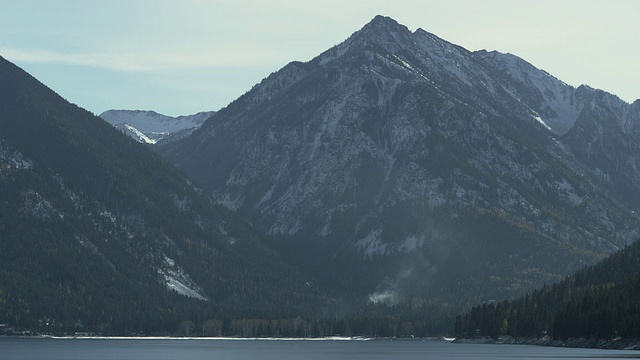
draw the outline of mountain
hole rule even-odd
[[[191,115],[186,116],[172,117],[160,114],[153,111],[125,110],[108,110],[99,115],[103,119],[113,126],[140,142],[150,144],[155,144],[160,141],[169,141],[187,135],[200,126],[210,117],[215,113],[215,111],[201,112]]]
[[[185,329],[224,321],[225,333],[240,334],[240,327],[232,321],[246,319],[288,319],[313,317],[325,297],[310,278],[287,264],[264,243],[263,236],[250,225],[220,205],[216,205],[167,161],[90,113],[67,102],[21,69],[0,57],[0,323],[40,333],[71,334],[77,332],[126,335],[143,333],[174,334],[182,323]]]
[[[638,155],[638,101],[630,105],[605,92],[585,86],[572,87],[514,55],[483,51],[471,52],[420,29],[412,32],[391,18],[379,16],[343,42],[306,63],[293,62],[268,77],[218,113],[188,137],[155,148],[225,206],[247,217],[255,226],[266,231],[279,249],[308,273],[381,304],[410,304],[415,308],[459,309],[492,299],[509,298],[552,282],[623,247],[638,235]]]

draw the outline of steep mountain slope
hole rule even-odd
[[[510,55],[480,52],[482,56],[501,67],[521,83],[537,90],[544,100],[540,103],[527,101],[527,106],[540,113],[544,121],[559,138],[561,142],[594,176],[599,185],[610,190],[615,197],[633,210],[637,210],[640,205],[640,190],[637,180],[640,176],[638,169],[640,162],[638,147],[640,136],[640,99],[629,105],[614,95],[584,86],[575,89],[554,79],[547,74],[534,68],[522,60]],[[532,99],[525,92],[517,89],[510,90],[519,99]]]
[[[154,144],[160,141],[167,141],[188,135],[194,130],[201,126],[203,122],[213,115],[216,111],[202,112],[191,115],[175,117],[166,116],[152,111],[112,110],[108,110],[99,115],[100,117],[126,134],[140,142],[150,144]]]
[[[619,199],[636,212],[640,209],[640,155],[640,100],[636,100],[633,104],[629,105],[613,95],[600,91],[589,93],[584,102],[588,104],[581,113],[573,128],[564,136],[562,140],[576,157],[589,168],[590,172],[595,174],[601,186],[610,189]]]
[[[637,234],[638,217],[613,198],[627,190],[603,188],[602,174],[614,169],[596,166],[581,155],[575,133],[588,119],[601,125],[603,120],[592,113],[592,99],[602,93],[584,86],[576,89],[512,55],[484,51],[470,52],[419,29],[413,32],[389,18],[377,17],[350,38],[307,63],[293,62],[266,78],[252,90],[222,110],[189,137],[157,149],[225,205],[247,216],[311,271],[384,303],[441,304],[468,305],[489,299],[509,297],[546,282],[551,282],[621,247]]]
[[[120,334],[144,332],[174,333],[181,320],[233,319],[260,316],[266,318],[294,317],[308,313],[323,296],[294,268],[284,265],[277,255],[263,244],[260,236],[253,228],[219,205],[215,205],[165,160],[95,116],[67,102],[16,66],[0,57],[0,322],[36,331],[60,333],[80,331]]]

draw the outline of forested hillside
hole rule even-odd
[[[616,337],[631,338],[640,338],[640,242],[636,242],[593,266],[588,267],[554,285],[544,287],[516,300],[496,303],[488,303],[475,307],[468,313],[458,316],[455,327],[455,336],[462,338],[487,337],[497,338],[502,335],[517,337],[539,338],[549,336],[555,339],[582,338],[608,339]]]
[[[0,58],[0,323],[31,331],[61,333],[87,331],[108,334],[148,333],[174,333],[182,320],[202,324],[208,319],[232,320],[247,318],[285,319],[311,315],[326,300],[313,281],[282,261],[278,255],[264,244],[260,235],[248,224],[223,207],[216,205],[178,171],[162,158],[92,114],[69,103],[13,64]]]

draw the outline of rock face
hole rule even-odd
[[[465,295],[469,302],[513,295],[545,282],[553,281],[635,239],[638,217],[631,211],[640,205],[638,184],[639,104],[628,105],[615,96],[584,86],[575,89],[514,55],[483,51],[471,52],[418,28],[414,33],[391,19],[379,16],[345,41],[306,63],[293,62],[270,76],[216,115],[190,136],[157,149],[214,195],[222,204],[243,214],[304,259],[324,259],[312,267],[318,272],[336,272],[342,280],[371,295],[372,301],[394,302],[420,299],[451,299],[451,294]]]
[[[214,111],[200,112],[196,114],[184,116],[174,117],[159,114],[153,111],[127,110],[108,110],[99,115],[100,117],[112,125],[139,142],[149,144],[155,144],[160,141],[168,141],[185,136],[189,134],[200,126],[210,117],[215,113]]]

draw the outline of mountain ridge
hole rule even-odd
[[[187,135],[196,129],[216,112],[214,111],[205,111],[190,115],[186,115],[174,117],[163,115],[151,110],[108,110],[99,115],[103,119],[126,134],[140,142],[153,145],[160,141],[169,141]]]

